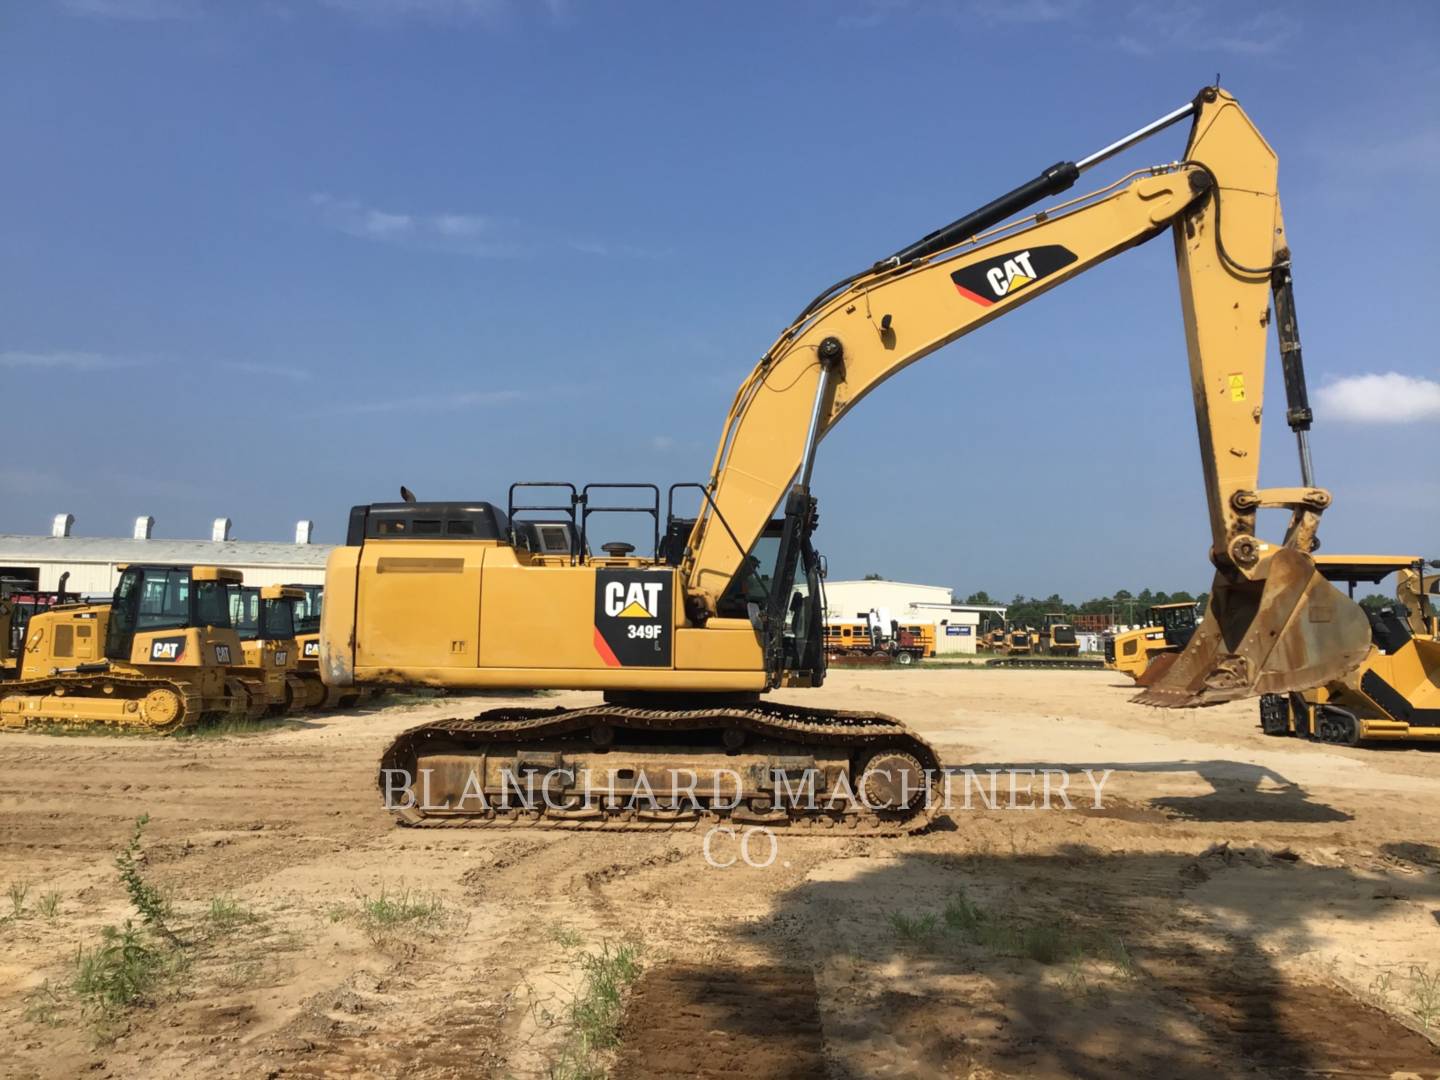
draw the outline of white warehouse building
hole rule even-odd
[[[297,522],[294,543],[232,540],[230,518],[215,519],[210,540],[155,538],[153,516],[138,517],[131,538],[86,537],[73,535],[74,515],[56,515],[50,536],[0,534],[0,576],[9,591],[58,591],[63,576],[65,592],[96,597],[112,594],[118,579],[118,568],[126,564],[215,565],[243,571],[246,584],[323,584],[325,562],[331,546],[311,544],[312,522]]]
[[[858,580],[825,582],[826,622],[863,621],[871,610],[888,614],[888,618],[902,624],[930,623],[936,627],[936,654],[976,653],[980,614],[987,611],[1004,612],[1005,608],[955,604],[950,588],[883,580]]]

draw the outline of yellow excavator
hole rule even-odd
[[[400,734],[381,756],[381,797],[404,823],[687,829],[711,820],[892,834],[922,828],[937,810],[940,759],[930,745],[892,717],[764,701],[767,689],[818,686],[824,678],[822,561],[812,542],[818,515],[810,480],[820,440],[871,391],[904,368],[1108,259],[1164,234],[1174,245],[1216,573],[1207,616],[1174,666],[1135,700],[1164,707],[1193,707],[1306,688],[1350,673],[1370,648],[1364,612],[1316,573],[1310,554],[1329,494],[1313,484],[1307,438],[1310,422],[1274,153],[1233,98],[1209,86],[1190,102],[1079,161],[1067,161],[823,291],[785,328],[735,394],[708,483],[671,486],[664,500],[656,485],[512,485],[506,508],[484,501],[379,503],[352,508],[346,542],[328,556],[321,644],[322,675],[333,686],[406,683],[516,690],[571,688],[603,691],[604,702],[580,708],[498,708],[468,719],[435,721]],[[1289,410],[1301,454],[1301,486],[1258,487],[1266,339],[1277,328]],[[1155,133],[1187,120],[1191,131],[1181,160],[1137,170],[1095,191],[1017,218],[1022,211],[1071,187],[1082,174]],[[654,552],[638,554],[630,543],[591,545],[597,515],[616,509],[653,515]],[[1257,537],[1256,512],[1266,507],[1290,511],[1283,539]],[[694,496],[694,517],[676,513],[676,495]]]
[[[1397,576],[1396,604],[1366,611],[1372,630],[1372,646],[1356,671],[1302,692],[1263,695],[1260,702],[1261,729],[1268,735],[1294,735],[1346,745],[1385,741],[1440,742],[1440,575],[1426,574],[1427,562],[1416,556],[1324,555],[1316,557],[1317,569],[1328,580],[1348,583],[1352,597],[1357,582],[1377,584],[1394,572]],[[1440,562],[1431,561],[1428,568],[1440,568]]]
[[[128,565],[123,568],[109,604],[62,603],[29,617],[16,680],[0,684],[0,727],[23,727],[33,724],[111,724],[163,733],[194,725],[206,718],[250,714],[262,709],[232,666],[241,663],[242,646],[230,622],[228,592],[243,579],[239,571],[209,566]]]

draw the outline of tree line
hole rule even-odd
[[[1111,615],[1117,623],[1134,625],[1146,621],[1146,613],[1152,605],[1200,602],[1203,613],[1208,593],[1194,594],[1184,590],[1172,592],[1145,588],[1136,593],[1121,589],[1108,596],[1092,598],[1078,603],[1069,602],[1056,593],[1042,599],[1017,594],[1009,601],[993,598],[984,590],[969,593],[960,603],[981,606],[1006,606],[1009,623],[1043,628],[1046,614],[1062,613],[1068,617],[1079,615]],[[953,592],[958,599],[962,594],[959,589]]]

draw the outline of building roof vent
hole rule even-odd
[[[296,523],[295,532],[295,543],[298,545],[308,545],[312,542],[313,526],[313,520],[301,520]]]
[[[146,516],[136,517],[134,527],[133,538],[139,540],[149,540],[152,536],[155,521],[154,516]]]
[[[75,518],[73,514],[63,513],[57,515],[53,518],[51,536],[59,538],[70,538]]]
[[[229,542],[232,522],[227,516],[214,519],[212,526],[212,534],[211,538],[213,542]]]

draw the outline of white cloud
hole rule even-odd
[[[440,214],[433,217],[433,226],[441,234],[454,237],[474,237],[493,227],[493,223],[489,217],[473,214]]]
[[[505,235],[509,230],[506,223],[487,215],[447,212],[430,214],[390,211],[367,205],[355,199],[338,198],[327,193],[311,194],[310,201],[328,227],[354,237],[429,250],[446,251],[482,257],[513,257],[524,253],[520,245]]]
[[[968,13],[985,22],[993,24],[1035,24],[1061,22],[1072,20],[1080,14],[1084,0],[971,0],[967,7]]]
[[[296,382],[309,382],[312,376],[309,370],[291,365],[274,364],[246,361],[222,361],[219,366],[223,369],[241,374],[281,378]]]
[[[362,415],[407,412],[448,412],[503,404],[523,400],[526,395],[519,391],[503,390],[501,391],[469,392],[401,397],[373,401],[338,403],[325,411],[341,415]]]
[[[21,351],[0,351],[0,367],[16,369],[32,369],[46,371],[74,371],[89,372],[138,366],[142,361],[88,352],[56,352],[40,353]]]
[[[1316,410],[1317,416],[1324,419],[1357,423],[1405,423],[1429,420],[1440,421],[1440,380],[1389,372],[1345,377],[1323,386],[1317,391]]]
[[[70,14],[90,17],[134,21],[154,21],[187,18],[197,14],[197,8],[193,0],[61,0],[61,7]]]
[[[657,453],[667,453],[674,449],[676,445],[675,439],[669,436],[663,435],[657,435],[652,437],[650,441],[651,449]]]
[[[318,0],[323,6],[352,15],[373,19],[396,19],[414,17],[447,20],[490,18],[502,13],[508,6],[505,0]]]
[[[1217,24],[1207,9],[1183,2],[1159,3],[1151,0],[1131,10],[1129,21],[1132,31],[1117,37],[1114,42],[1117,47],[1134,55],[1147,56],[1158,52],[1183,50],[1253,57],[1273,54],[1287,46],[1300,30],[1300,22],[1289,13],[1279,10],[1260,10],[1250,16]]]

